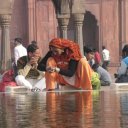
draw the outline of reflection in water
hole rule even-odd
[[[121,115],[124,115],[122,116],[121,117],[121,128],[126,128],[126,125],[128,128],[128,93],[122,94],[121,92],[120,96],[120,100],[121,104],[120,103],[121,111]]]
[[[86,127],[89,126],[90,126],[93,124],[89,121],[92,121],[92,92],[86,92],[80,93],[76,92],[78,93],[63,93],[57,95],[54,93],[48,93],[47,96],[47,100],[46,105],[47,103],[47,109],[46,109],[48,113],[47,119],[49,126],[56,128],[59,127],[59,128],[68,127],[72,127],[81,128],[85,126],[86,123]]]
[[[126,112],[128,111],[128,107],[123,106],[127,101],[125,99],[119,97],[124,97],[124,94],[120,95],[113,92],[112,91],[108,92],[89,91],[87,92],[76,92],[68,93],[56,92],[40,93],[12,94],[7,94],[1,93],[0,96],[0,128],[86,128],[119,128],[122,126],[125,128],[124,125],[126,126]],[[120,100],[121,98],[121,102],[120,104]],[[126,106],[128,106],[127,103]]]

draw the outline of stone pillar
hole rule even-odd
[[[57,17],[59,25],[60,31],[60,37],[65,39],[69,38],[67,36],[67,28],[69,21],[70,15],[58,15]]]
[[[127,42],[126,41],[126,1],[124,0],[120,2],[122,2],[121,9],[121,14],[122,12],[121,17],[122,15],[121,19],[122,17],[122,43],[124,43],[124,46]]]
[[[36,19],[36,0],[27,0],[28,12],[28,28],[29,42],[31,42],[33,40],[37,40],[36,31],[37,33]]]
[[[84,17],[84,14],[82,13],[77,13],[72,16],[74,16],[75,28],[75,40],[79,45],[81,52],[82,55],[84,55],[83,48],[83,33],[82,29]]]
[[[11,19],[11,15],[0,15],[0,19],[1,27],[2,31],[1,29],[1,60],[2,64],[1,67],[1,71],[4,71],[11,68],[11,56],[10,43],[10,39],[9,28]]]

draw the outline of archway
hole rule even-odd
[[[86,11],[84,18],[83,27],[83,39],[84,47],[86,45],[87,47],[87,45],[92,47],[98,50],[99,50],[99,26],[97,25],[97,21],[94,15],[92,14],[90,13],[92,12]]]

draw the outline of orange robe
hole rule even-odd
[[[81,58],[78,64],[77,69],[75,74],[74,85],[69,84],[68,81],[65,80],[63,76],[63,75],[60,74],[55,72],[51,73],[47,72],[45,73],[46,83],[46,87],[47,91],[49,89],[55,89],[55,87],[57,83],[61,84],[75,86],[73,87],[84,89],[91,90],[92,88],[91,80],[93,72],[93,71],[85,58]],[[56,60],[55,62],[54,58],[50,57],[47,62],[47,66],[56,67],[57,65]]]
[[[52,42],[49,43],[49,47],[54,47],[59,48],[65,50],[64,54],[63,54],[58,57],[54,55],[47,60],[47,62],[46,66],[55,67],[57,67],[65,70],[68,69],[68,64],[71,59],[78,61],[78,65],[75,73],[73,77],[74,77],[74,80],[70,80],[70,83],[68,79],[71,79],[71,77],[67,77],[55,72],[52,73],[46,72],[45,76],[46,80],[46,88],[47,90],[51,89],[55,89],[56,84],[58,83],[60,84],[71,85],[77,88],[80,88],[90,90],[92,89],[91,79],[92,77],[93,71],[87,61],[86,58],[82,58],[82,55],[81,55],[78,43],[76,43],[70,40],[58,38],[56,38],[50,41]]]

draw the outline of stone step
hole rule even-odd
[[[24,93],[28,92],[28,89],[23,86],[6,86],[5,88],[5,92],[10,93]]]
[[[112,83],[111,86],[111,88],[116,90],[119,91],[117,90],[122,91],[128,91],[128,83]]]
[[[61,91],[66,90],[80,90],[76,88],[75,87],[71,86],[68,85],[64,86],[59,85],[59,90],[63,90]]]
[[[122,91],[128,91],[128,83],[113,83],[109,86],[101,86],[101,91],[106,90],[104,91],[108,90],[109,92],[109,90]],[[5,92],[10,93],[25,93],[29,92],[29,90],[23,86],[14,86],[16,87],[12,86],[6,86],[5,88]],[[67,86],[69,85],[65,86],[59,86],[59,88],[55,90],[55,92],[58,91],[63,91],[61,92],[65,91],[66,92],[67,91],[68,92],[72,91],[70,92],[75,91],[86,91],[84,90],[80,90],[75,88],[71,86]],[[47,92],[45,90],[42,92]]]
[[[8,93],[26,93],[31,91],[23,86],[6,86],[5,88],[5,92]],[[57,91],[74,91],[79,90],[75,88],[70,86],[61,86],[57,89],[55,89],[55,93]],[[45,90],[45,89],[44,88],[43,92],[48,92],[46,91]]]

